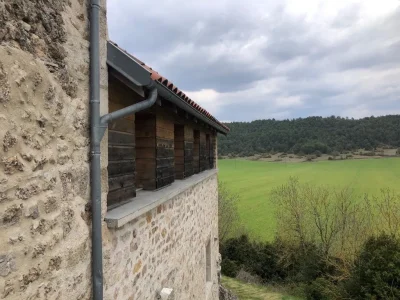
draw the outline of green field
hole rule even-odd
[[[274,208],[270,200],[270,193],[272,189],[285,183],[290,176],[297,176],[301,183],[311,183],[327,185],[333,187],[352,187],[357,194],[378,194],[381,188],[389,187],[394,190],[400,192],[400,158],[353,160],[290,163],[277,163],[236,159],[222,160],[218,162],[220,180],[226,183],[228,189],[240,195],[240,200],[238,204],[239,214],[251,237],[266,240],[272,240],[275,234],[275,217]]]

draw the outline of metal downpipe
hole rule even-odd
[[[100,31],[99,27],[100,9],[100,0],[91,0],[90,23],[90,126],[91,130],[90,141],[91,146],[90,153],[91,162],[90,171],[91,200],[92,218],[92,278],[93,300],[103,300],[103,280],[102,257],[102,241],[101,218],[101,178],[100,155],[100,145],[101,139],[99,135],[100,115],[100,56],[99,51]]]
[[[143,101],[137,103],[124,108],[105,115],[100,118],[100,122],[102,126],[105,126],[110,122],[117,119],[122,118],[128,115],[141,111],[150,107],[156,102],[158,93],[157,94],[157,90],[153,81],[151,81],[149,85],[146,86],[147,89],[149,89],[149,95],[147,99]]]
[[[99,22],[100,14],[100,0],[91,0],[90,29],[90,132],[90,177],[91,195],[92,217],[92,278],[93,300],[103,300],[103,275],[102,252],[102,237],[101,194],[101,179],[100,144],[106,130],[109,122],[148,108],[152,106],[156,101],[157,97],[157,90],[153,81],[145,87],[149,90],[149,97],[145,100],[117,111],[105,115],[101,117],[100,114],[100,52],[99,54],[100,38]]]

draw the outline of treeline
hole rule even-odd
[[[398,148],[400,145],[400,115],[389,115],[380,117],[369,117],[361,119],[353,119],[337,117],[333,116],[329,117],[312,117],[278,121],[274,119],[266,120],[258,120],[250,122],[235,122],[225,124],[232,130],[226,137],[222,135],[219,139],[219,155],[223,156],[232,155],[247,156],[270,152],[279,152],[311,154],[317,151],[324,153],[330,153],[334,151],[350,151],[358,149],[372,150],[378,147],[383,147]]]

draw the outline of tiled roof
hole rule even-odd
[[[230,130],[229,128],[220,122],[207,111],[191,99],[182,91],[170,81],[165,77],[164,77],[156,71],[134,56],[118,46],[116,43],[112,43],[116,46],[123,51],[133,59],[144,68],[150,72],[152,80],[160,82],[162,84],[184,101],[186,102],[194,108],[199,112],[214,122],[218,124],[224,128],[228,131]]]

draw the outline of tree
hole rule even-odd
[[[226,186],[223,182],[219,182],[218,193],[218,203],[219,237],[221,243],[222,243],[229,238],[239,234],[242,226],[241,225],[240,219],[237,207],[237,203],[239,199],[238,195],[229,191]]]
[[[338,117],[327,117],[329,118],[315,117],[301,118],[289,120],[259,120],[251,122],[234,122],[227,124],[231,131],[227,136],[221,136],[218,143],[220,155],[237,154],[243,153],[247,155],[264,153],[272,151],[311,154],[317,151],[324,153],[329,153],[334,150],[341,152],[344,150],[351,151],[361,149],[372,150],[379,145],[385,145],[394,148],[400,147],[400,115],[390,115],[374,118],[366,118],[357,120]]]
[[[377,237],[371,237],[365,244],[359,256],[355,262],[355,266],[352,272],[351,277],[346,283],[345,287],[349,295],[354,299],[400,299],[400,243],[398,239],[389,235],[383,234]]]

